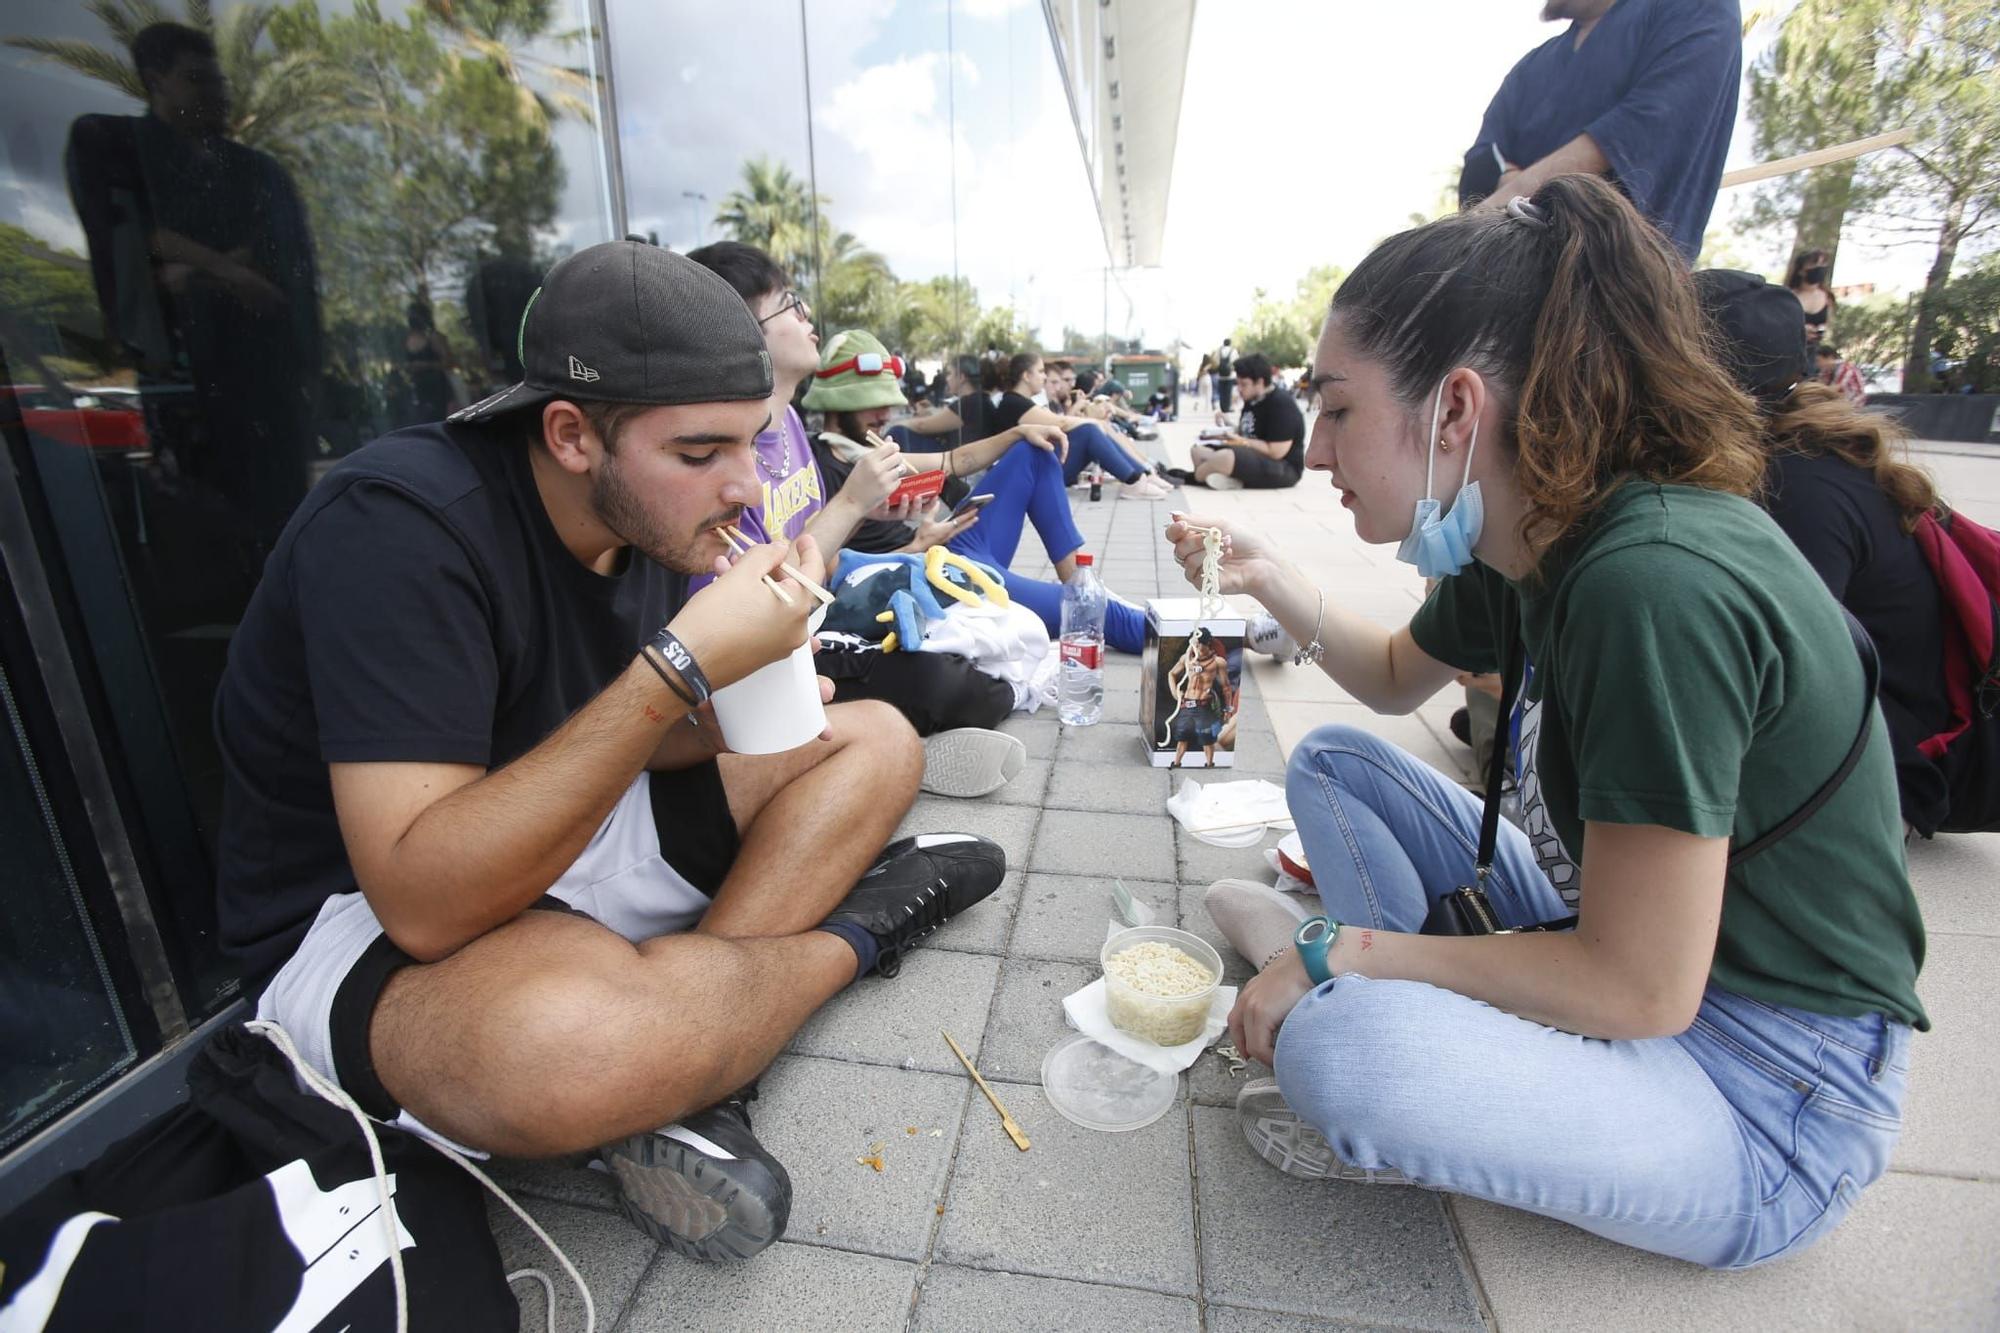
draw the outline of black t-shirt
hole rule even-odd
[[[435,762],[499,767],[534,747],[627,667],[640,646],[686,600],[686,579],[629,550],[617,574],[595,575],[562,546],[533,482],[526,439],[504,420],[498,428],[427,425],[391,434],[344,459],[309,494],[281,534],[231,644],[214,709],[225,775],[217,889],[223,944],[244,963],[246,987],[255,992],[289,958],[327,897],[357,889],[336,820],[327,765],[337,762]]]
[[[1949,712],[1943,677],[1943,612],[1940,588],[1914,537],[1902,531],[1899,511],[1869,473],[1835,455],[1776,454],[1767,479],[1769,512],[1842,604],[1863,624],[1876,644],[1881,664],[1880,701],[1891,737],[1904,818],[1927,835],[1938,827],[1950,804],[1945,776],[1916,746],[1947,726]]]
[[[948,406],[963,422],[956,444],[973,443],[985,439],[999,432],[992,428],[993,403],[984,391],[976,391],[952,400]]]
[[[1003,394],[999,403],[992,411],[988,423],[987,436],[1000,434],[1012,429],[1019,424],[1025,415],[1037,405],[1031,399],[1018,393],[1010,391]],[[968,441],[987,437],[967,435]]]
[[[1256,403],[1243,406],[1239,421],[1239,434],[1267,442],[1293,441],[1290,451],[1279,461],[1296,475],[1303,475],[1306,448],[1303,416],[1296,402],[1274,385]]]
[[[870,554],[879,554],[899,550],[910,542],[913,530],[907,523],[865,517],[842,548]],[[814,458],[822,479],[825,495],[836,495],[846,483],[854,465],[840,460],[824,433],[814,435],[811,442]]]

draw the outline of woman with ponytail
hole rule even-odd
[[[1502,933],[1438,935],[1473,875],[1483,808],[1460,785],[1362,728],[1321,727],[1293,752],[1287,794],[1326,913],[1301,925],[1284,905],[1227,880],[1210,891],[1210,911],[1261,972],[1244,987],[1229,1025],[1241,1051],[1276,1067],[1238,1097],[1239,1120],[1260,1156],[1292,1174],[1423,1184],[1539,1212],[1626,1244],[1725,1269],[1793,1254],[1829,1231],[1887,1165],[1899,1131],[1911,1029],[1928,1025],[1914,989],[1924,931],[1906,876],[1890,746],[1841,608],[1753,498],[1765,470],[1757,407],[1712,359],[1694,289],[1677,253],[1612,187],[1592,177],[1564,176],[1505,209],[1451,216],[1386,240],[1344,281],[1327,315],[1310,374],[1320,405],[1306,464],[1329,475],[1363,539],[1387,544],[1438,584],[1411,622],[1392,631],[1344,610],[1252,531],[1228,532],[1222,587],[1258,598],[1347,692],[1381,712],[1408,713],[1463,671],[1492,672],[1525,653],[1540,719],[1538,784],[1527,816],[1581,859],[1574,906],[1549,880],[1527,835],[1502,822],[1490,870],[1475,882]],[[1200,573],[1202,547],[1195,516],[1166,530],[1191,578]]]

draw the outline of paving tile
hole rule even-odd
[[[951,1199],[936,1246],[937,1257],[951,1263],[1034,1275],[1110,1281],[1178,1295],[1193,1295],[1196,1265],[1185,1117],[1174,1111],[1148,1127],[1127,1133],[1103,1133],[1078,1127],[1050,1109],[1035,1088],[1001,1090],[1033,1141],[1033,1151],[1021,1154],[998,1130],[965,1134],[951,1186]]]
[[[1115,910],[1113,878],[1107,877],[1078,877],[1031,873],[1024,887],[1009,956],[1061,959],[1096,966]],[[1158,924],[1176,923],[1176,889],[1174,885],[1124,877],[1125,886],[1137,901],[1154,910]]]
[[[919,1268],[914,1264],[809,1245],[782,1242],[748,1263],[706,1266],[667,1252],[635,1293],[619,1333],[715,1333],[719,1331],[784,1329],[789,1333],[851,1333],[904,1328]]]
[[[661,1247],[622,1216],[540,1200],[519,1200],[574,1264],[595,1302],[597,1328],[612,1328]],[[531,1267],[547,1273],[554,1287],[557,1333],[575,1333],[585,1328],[583,1300],[549,1249],[509,1210],[489,1194],[486,1209],[499,1248],[503,1273]],[[512,1285],[521,1310],[521,1328],[546,1329],[547,1292],[534,1280],[523,1280]]]
[[[981,954],[1003,954],[1011,935],[1026,871],[1021,869],[1010,870],[995,893],[974,908],[953,919],[922,943],[922,948]]]
[[[927,832],[970,832],[989,838],[1000,844],[1006,852],[1008,870],[1026,868],[1041,812],[1033,807],[1004,805],[927,795],[918,798],[896,832],[898,837]]]
[[[756,1129],[765,1146],[788,1168],[794,1191],[789,1238],[898,1258],[921,1259],[928,1243],[969,1086],[963,1075],[949,1076],[786,1055],[761,1078],[761,1099],[753,1108]],[[856,1161],[878,1141],[883,1143],[881,1173]]]
[[[1002,1328],[1014,1333],[1063,1333],[1081,1327],[1128,1330],[1138,1333],[1196,1333],[1201,1324],[1194,1301],[1133,1289],[936,1264],[924,1279],[912,1328],[919,1333]]]
[[[1210,1304],[1207,1309],[1207,1328],[1210,1333],[1323,1333],[1330,1329],[1373,1329],[1394,1327],[1343,1320],[1327,1320],[1299,1315]]]
[[[1321,704],[1354,704],[1359,702],[1316,665],[1297,666],[1253,655],[1250,675],[1265,700],[1269,702],[1303,702]]]
[[[1140,720],[1141,701],[1138,689],[1115,689],[1107,684],[1104,693],[1100,725],[1136,729]]]
[[[1050,808],[1114,812],[1142,815],[1164,815],[1170,788],[1170,775],[1166,770],[1148,768],[1133,764],[1104,764],[1065,759],[1060,762],[1049,783],[1045,804]]]
[[[1029,759],[1024,762],[1022,771],[1005,785],[983,799],[996,804],[1038,806],[1043,805],[1052,769],[1052,761],[1047,759]]]
[[[983,1076],[1039,1087],[1042,1062],[1049,1049],[1070,1031],[1062,1010],[1062,999],[1092,982],[1100,973],[1095,965],[1011,958],[1005,963],[989,1018],[988,1028],[979,1063]]]
[[[1170,820],[1166,817],[1058,810],[1043,812],[1040,832],[1028,865],[1029,871],[1081,875],[1115,875],[1162,882],[1174,882],[1176,870]]]
[[[1500,1328],[1555,1333],[1641,1327],[1666,1333],[1719,1329],[1990,1329],[2000,1323],[2000,1264],[1994,1263],[1995,1237],[2000,1235],[2000,1185],[1892,1172],[1871,1186],[1839,1227],[1810,1250],[1763,1268],[1724,1274],[1605,1241],[1559,1222],[1461,1197],[1452,1203],[1473,1266]]]
[[[1264,848],[1275,846],[1284,834],[1275,830],[1268,832],[1260,842],[1248,848],[1216,847],[1201,841],[1176,824],[1173,831],[1179,867],[1179,881],[1182,885],[1205,887],[1217,879],[1233,877],[1270,880],[1271,873],[1264,859]]]
[[[1928,938],[1925,962],[1918,979],[1918,992],[1933,1023],[1932,1031],[1913,1036],[1909,1088],[1904,1110],[1904,1132],[1892,1162],[1896,1168],[2000,1179],[2000,1140],[1996,1140],[1993,1108],[2000,1099],[2000,1044],[1994,1040],[1993,1019],[2000,1011],[2000,938],[1932,933]],[[1990,894],[1996,886],[1991,879],[1983,886]]]
[[[1232,1110],[1199,1106],[1193,1108],[1196,1169],[1199,1177],[1203,1267],[1207,1299],[1240,1306],[1437,1329],[1482,1329],[1476,1298],[1462,1270],[1439,1194],[1413,1188],[1302,1180],[1283,1175],[1261,1161],[1244,1141]]]
[[[997,729],[1022,740],[1030,761],[1050,759],[1054,754],[1060,727],[1053,709],[1045,708],[1034,713],[1015,712],[1002,722]]]
[[[1928,931],[2000,936],[2000,895],[1992,891],[2000,881],[2000,832],[1971,835],[1942,835],[1930,841],[1916,840],[1909,848],[1909,872]]]
[[[1247,1082],[1272,1076],[1272,1070],[1261,1062],[1247,1061],[1243,1072],[1231,1074],[1229,1061],[1217,1052],[1215,1048],[1210,1048],[1188,1071],[1189,1099],[1199,1105],[1233,1108],[1239,1091]]]
[[[1137,769],[1150,767],[1142,733],[1136,721],[1127,723],[1102,721],[1090,727],[1063,727],[1057,755],[1061,763],[1080,762],[1110,763]]]
[[[999,973],[1000,959],[990,956],[921,947],[904,960],[897,978],[865,977],[818,1011],[794,1038],[789,1048],[792,1053],[953,1074],[962,1068],[940,1036],[940,1028],[951,1033],[975,1059]]]

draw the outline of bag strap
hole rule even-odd
[[[1729,854],[1726,868],[1732,870],[1765,851],[1804,824],[1828,802],[1857,766],[1870,741],[1880,678],[1879,656],[1869,634],[1850,611],[1840,608],[1864,671],[1864,693],[1861,720],[1854,740],[1837,769],[1806,802],[1776,826]],[[1475,865],[1475,885],[1483,889],[1496,850],[1501,788],[1511,745],[1508,741],[1513,708],[1523,673],[1518,612],[1511,597],[1502,604],[1503,676],[1498,715],[1500,721],[1490,762],[1480,836]],[[1572,916],[1528,927],[1532,930],[1567,929],[1579,918]]]
[[[1871,638],[1853,614],[1842,607],[1842,613],[1864,670],[1864,693],[1860,724],[1855,738],[1840,765],[1821,787],[1795,812],[1770,830],[1730,854],[1727,864],[1730,870],[1764,851],[1797,829],[1827,803],[1856,767],[1866,748],[1871,735],[1880,676],[1879,658]]]
[[[1508,760],[1511,756],[1511,718],[1524,673],[1518,609],[1515,598],[1510,594],[1502,599],[1500,632],[1502,643],[1502,685],[1498,703],[1498,723],[1489,762],[1480,837],[1475,862],[1474,885],[1482,888],[1489,873],[1496,850],[1501,794]]]

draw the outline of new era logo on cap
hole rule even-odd
[[[575,356],[571,355],[568,359],[570,378],[587,383],[597,381],[600,377],[598,372],[578,360]]]

